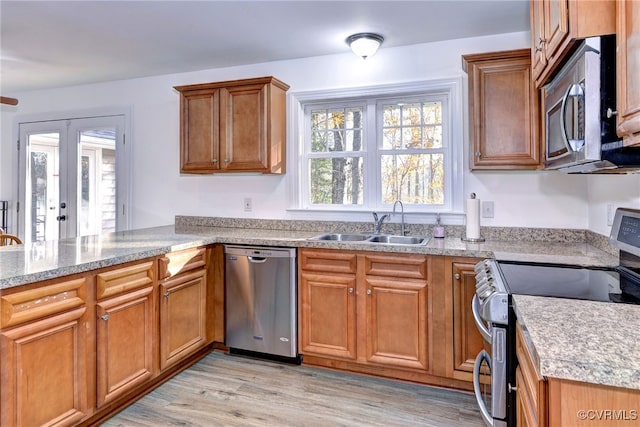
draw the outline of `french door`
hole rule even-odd
[[[20,204],[18,219],[20,235],[27,241],[37,241],[104,233],[127,228],[127,210],[124,201],[128,199],[128,157],[124,148],[124,115],[19,123],[19,188]]]

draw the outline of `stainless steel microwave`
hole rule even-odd
[[[623,147],[621,139],[616,135],[616,60],[615,56],[616,44],[615,35],[586,38],[549,84],[545,85],[542,90],[542,99],[544,115],[546,144],[545,169],[556,169],[570,173],[588,173],[617,168],[640,168],[640,147]]]

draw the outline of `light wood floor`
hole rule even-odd
[[[368,426],[484,427],[473,395],[397,381],[369,377],[316,368],[283,364],[214,352],[190,368],[170,380],[103,424],[102,427],[183,426],[309,426]]]

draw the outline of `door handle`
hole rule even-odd
[[[66,221],[67,218],[66,215],[59,215],[61,216],[57,216],[56,219],[58,221]]]

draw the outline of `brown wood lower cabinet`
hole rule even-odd
[[[207,301],[207,266],[210,252],[205,248],[194,248],[165,255],[159,261],[160,278],[165,279],[160,282],[159,324],[160,328],[160,368],[164,369],[178,362],[207,343],[206,327],[207,323],[206,315]]]
[[[47,425],[52,426],[95,425],[205,355],[212,347],[213,340],[223,339],[220,322],[223,296],[221,246],[210,248],[196,248],[85,273],[31,284],[0,291],[0,423],[3,427]]]
[[[305,271],[300,274],[299,290],[300,296],[300,321],[301,335],[300,352],[356,360],[356,301],[355,294],[356,282],[355,275],[325,274],[310,273]]]
[[[202,268],[185,274],[179,275],[160,284],[160,368],[164,369],[182,359],[206,343],[206,269]]]
[[[541,377],[536,370],[532,357],[526,345],[521,327],[517,325],[516,352],[519,364],[516,372],[517,404],[517,426],[535,427],[558,426],[592,427],[590,426],[604,427],[637,426],[640,422],[640,390],[623,388],[562,379]]]
[[[86,277],[76,277],[71,279],[50,281],[40,288],[29,287],[25,290],[1,294],[0,299],[3,314],[0,326],[0,350],[2,357],[0,364],[0,426],[31,426],[42,425],[61,426],[72,425],[91,414],[88,362],[89,345],[92,341],[87,332],[93,329],[86,302]]]
[[[470,383],[453,378],[448,371],[445,353],[447,320],[446,295],[450,287],[445,284],[445,258],[417,254],[366,252],[304,248],[299,250],[299,350],[304,356],[304,363],[469,390]]]
[[[153,377],[156,373],[154,351],[156,347],[155,306],[157,290],[155,278],[156,262],[150,261],[97,274],[98,301],[96,305],[97,359],[97,404],[98,408],[120,396]],[[106,295],[113,295],[108,298],[100,299]]]
[[[452,323],[448,328],[448,373],[454,378],[471,382],[475,359],[478,354],[484,347],[484,342],[475,324],[471,309],[472,300],[476,292],[474,266],[481,259],[467,258],[447,258],[445,262],[447,270],[445,282],[449,284],[450,308],[450,313],[448,317]]]

